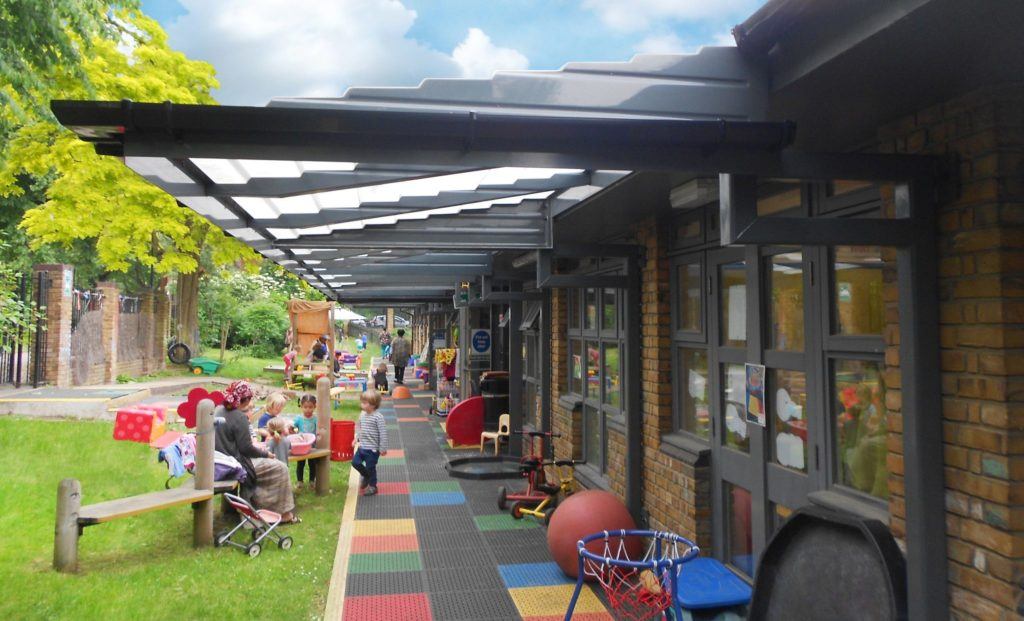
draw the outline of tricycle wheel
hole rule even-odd
[[[512,505],[511,514],[514,519],[522,519],[523,515],[522,511],[525,505],[522,501],[518,501]]]
[[[260,543],[252,543],[246,548],[246,552],[250,558],[254,558],[260,555],[262,549]]]
[[[278,543],[278,547],[282,550],[289,550],[292,546],[293,540],[289,535],[280,539]]]
[[[497,504],[499,509],[503,511],[507,509],[507,491],[505,486],[498,487],[498,497]]]

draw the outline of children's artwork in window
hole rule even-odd
[[[745,394],[746,386],[745,369],[743,364],[724,364],[724,395],[723,412],[725,433],[723,439],[726,446],[749,454],[749,440],[747,426],[744,413],[745,407]]]
[[[746,421],[764,427],[766,423],[764,382],[765,378],[765,366],[747,363],[745,367],[746,380],[745,393],[745,407]]]
[[[773,457],[778,464],[797,471],[806,472],[807,450],[807,425],[804,408],[806,404],[806,376],[803,372],[774,369],[769,374],[770,386],[773,390],[773,401],[770,406],[774,416],[771,421],[774,446]]]

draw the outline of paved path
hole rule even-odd
[[[358,495],[358,476],[351,477],[325,619],[342,621],[480,621],[518,619],[554,621],[563,619],[574,585],[553,563],[547,550],[545,529],[529,518],[518,521],[496,507],[496,488],[502,484],[520,487],[520,481],[480,481],[450,478],[444,468],[446,443],[436,418],[427,416],[427,393],[416,393],[416,400],[386,401],[381,409],[388,423],[391,451],[379,462],[380,494],[365,498]],[[611,619],[600,600],[587,589],[576,608],[574,619],[589,621]]]

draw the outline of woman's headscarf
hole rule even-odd
[[[243,402],[252,398],[253,394],[252,389],[248,383],[242,380],[238,380],[230,384],[224,392],[224,405],[230,409],[236,409]]]

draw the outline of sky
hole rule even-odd
[[[637,53],[693,53],[703,45],[733,45],[730,29],[752,14],[766,0],[142,0],[143,11],[158,20],[168,33],[171,46],[192,58],[212,62],[222,87],[214,95],[222,104],[263,105],[276,96],[341,96],[348,86],[414,86],[427,77],[489,78],[496,70],[553,70],[573,61],[627,61]]]

